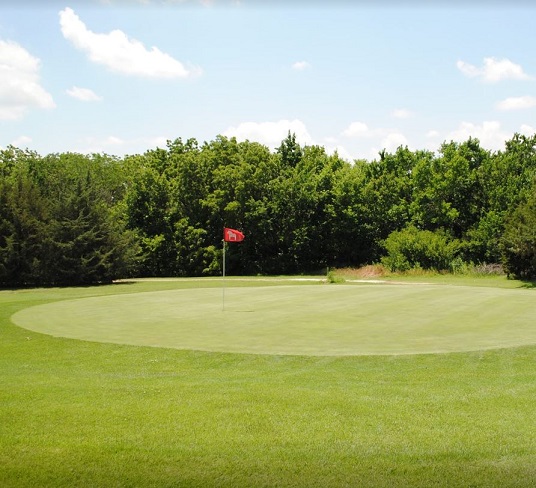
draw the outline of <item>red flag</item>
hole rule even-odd
[[[224,241],[229,242],[240,242],[245,239],[243,238],[245,237],[243,233],[237,230],[229,228],[224,228]]]

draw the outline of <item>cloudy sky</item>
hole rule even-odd
[[[357,158],[374,159],[382,148],[392,151],[401,144],[412,149],[438,149],[442,142],[477,137],[487,149],[498,150],[517,132],[529,135],[536,133],[536,8],[528,1],[430,0],[392,1],[209,0],[2,0],[0,7],[0,148],[11,144],[45,154],[55,152],[102,152],[122,156],[165,146],[167,139],[195,137],[200,142],[213,140],[218,134],[261,142],[275,149],[290,129],[302,144],[319,144],[350,160]]]

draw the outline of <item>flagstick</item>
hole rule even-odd
[[[222,311],[224,311],[225,305],[225,274],[226,258],[225,254],[226,248],[226,243],[224,239],[223,242],[223,283],[222,302]]]

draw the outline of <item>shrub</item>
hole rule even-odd
[[[327,273],[327,282],[332,284],[339,283],[344,283],[345,279],[341,276],[337,275],[335,271],[329,270]]]
[[[449,238],[446,234],[440,231],[435,232],[424,230],[420,230],[411,225],[399,231],[393,231],[383,243],[383,245],[387,252],[387,256],[382,257],[382,263],[392,271],[407,271],[413,268],[418,268],[441,271],[449,269],[451,264],[456,257],[460,247],[460,243],[458,240]]]

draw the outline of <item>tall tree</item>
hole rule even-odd
[[[505,269],[509,275],[515,278],[522,279],[536,279],[536,178],[527,200],[519,205],[507,220],[504,234],[502,238],[503,262]]]
[[[17,167],[12,172],[9,177],[2,180],[0,186],[0,283],[7,285],[35,285],[41,283],[46,273],[44,262],[48,253],[46,245],[49,231],[47,224],[49,216],[49,209],[38,188],[28,175],[24,167]]]
[[[451,233],[453,237],[461,238],[468,229],[477,223],[480,218],[483,202],[481,183],[478,176],[480,168],[490,156],[488,151],[481,148],[478,139],[471,139],[461,144],[456,142],[444,143],[441,147],[439,157],[423,159],[415,169],[414,174],[415,191],[412,206],[412,221],[423,229],[433,230],[442,228]]]
[[[536,135],[531,137],[515,134],[512,139],[506,142],[504,150],[483,159],[482,164],[478,169],[478,177],[482,195],[479,202],[480,210],[480,219],[472,225],[468,225],[466,229],[466,258],[478,262],[500,262],[502,253],[500,241],[504,231],[505,221],[507,217],[521,202],[525,201],[533,179],[536,174]]]
[[[372,162],[366,166],[366,181],[362,191],[359,217],[361,224],[361,236],[363,249],[368,249],[368,253],[362,255],[365,262],[371,262],[380,258],[382,251],[380,243],[393,231],[402,229],[410,219],[410,207],[413,196],[413,168],[422,160],[428,160],[432,155],[427,152],[412,153],[407,147],[400,147],[392,154],[382,151],[380,155],[380,159]]]

